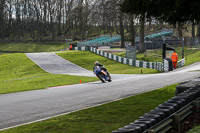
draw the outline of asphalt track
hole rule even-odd
[[[66,60],[59,56],[54,53],[50,53],[46,52],[44,53],[26,53],[27,57],[28,57],[39,66],[44,70],[47,72],[55,74],[65,74],[81,76],[85,76],[94,77],[95,75],[90,71],[76,65]]]
[[[195,63],[195,64],[182,68],[176,70],[172,72],[167,73],[155,74],[147,74],[139,75],[133,74],[127,75],[111,74],[114,80],[110,83],[101,83],[100,81],[81,84],[64,86],[48,88],[41,90],[22,92],[17,93],[5,94],[0,95],[0,130],[24,124],[42,120],[46,119],[63,114],[66,114],[78,110],[99,105],[113,101],[130,96],[140,93],[163,87],[169,85],[191,79],[195,77],[200,76],[200,71],[192,71],[195,70],[200,70],[200,63]],[[55,63],[51,57],[49,61],[46,57],[45,63],[40,63],[47,65],[45,66],[51,66],[53,71],[53,66]],[[69,73],[75,74],[79,71],[75,72],[72,68],[69,72],[64,71],[64,73]],[[90,75],[91,70],[89,74],[84,70],[86,69],[81,69],[82,74]],[[35,58],[41,59],[41,52],[37,57],[35,53]],[[41,66],[34,58],[31,58],[37,64]],[[60,58],[64,63],[65,61],[58,56],[54,58]],[[53,54],[46,53],[45,55],[49,54],[50,56]],[[26,56],[30,58],[30,54]],[[55,69],[59,68],[58,65]]]

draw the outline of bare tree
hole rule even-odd
[[[107,33],[111,34],[120,32],[123,40],[124,23],[126,22],[125,28],[128,32],[129,18],[124,14],[120,14],[119,5],[122,0],[112,1],[114,0],[100,0],[102,1],[94,0],[0,0],[0,37],[2,38],[6,37],[8,38],[23,39],[21,40],[28,39],[39,40],[45,38],[55,38],[64,34],[67,36],[73,37],[76,39],[84,39],[87,37],[86,33],[90,33],[92,35],[98,35],[102,33]]]
[[[5,4],[5,0],[0,0],[0,36],[3,40],[4,38],[4,12]]]
[[[58,0],[57,5],[58,9],[57,7],[57,13],[58,27],[58,35],[61,35],[62,34],[61,27],[61,21],[62,15],[61,17],[62,13],[62,9],[64,4],[63,5],[63,0]]]
[[[145,52],[144,41],[144,19],[146,18],[142,17],[141,16],[140,23],[140,39],[139,44],[140,42],[139,48],[139,52]]]
[[[193,21],[192,26],[192,37],[195,37],[195,23]]]
[[[134,19],[133,15],[130,15],[130,35],[131,45],[134,46],[135,46],[135,32],[134,23]]]

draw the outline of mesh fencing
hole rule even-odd
[[[185,44],[188,46],[199,48],[200,48],[200,37],[190,37],[192,38],[187,37],[186,39],[185,37]]]
[[[131,46],[130,44],[126,44],[126,58],[127,58],[131,59],[136,60],[136,47]]]

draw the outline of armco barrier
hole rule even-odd
[[[125,58],[102,51],[97,49],[93,47],[89,47],[85,46],[87,47],[75,47],[71,48],[74,50],[89,51],[90,51],[97,54],[110,59],[121,63],[123,64],[127,64],[133,66],[144,68],[154,69],[160,71],[164,71],[163,67],[164,68],[167,70],[169,69],[165,68],[169,66],[165,64],[165,67],[162,62],[149,62],[136,60]],[[176,67],[180,67],[184,65],[185,63],[185,59],[181,59],[183,60],[178,61],[178,66]]]
[[[113,133],[165,133],[171,129],[173,128],[179,132],[180,132],[180,123],[187,117],[194,112],[199,112],[200,110],[200,86],[196,87],[190,88],[186,90],[178,95],[173,97],[164,103],[159,105],[159,106],[144,115],[134,122],[130,123],[130,124],[112,132]],[[199,79],[200,81],[200,76]]]
[[[173,114],[169,117],[162,121],[156,125],[155,125],[146,131],[144,132],[149,133],[155,133],[160,132],[164,133],[168,131],[173,128],[178,131],[180,131],[180,125],[181,121],[182,121],[188,116],[194,112],[198,112],[199,110],[200,98],[199,98],[195,100],[189,104],[184,107],[180,110]]]

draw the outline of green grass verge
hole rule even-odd
[[[135,67],[129,65],[123,64],[117,62],[104,57],[98,55],[88,51],[67,51],[69,52],[56,53],[60,56],[68,60],[73,63],[78,65],[86,69],[91,70],[93,69],[93,66],[95,61],[99,61],[99,63],[101,63],[107,68],[110,73],[117,74],[140,74],[142,68],[143,74],[148,74],[159,73],[159,71],[152,69],[143,68]]]
[[[197,126],[193,128],[186,133],[200,133],[200,126]]]
[[[177,84],[169,86],[163,88],[140,94],[121,100],[113,102],[96,107],[82,110],[62,116],[57,117],[47,120],[27,125],[22,126],[7,130],[0,132],[3,133],[14,133],[12,132],[19,133],[111,133],[112,131],[129,124],[131,122],[132,122],[149,111],[153,109],[160,104],[174,96],[175,92],[175,88]]]
[[[66,43],[62,42],[28,42],[20,43],[16,43],[12,42],[14,43],[0,43],[0,51],[9,52],[9,51],[12,52],[12,51],[15,52],[43,52],[58,51],[63,49],[66,48]]]
[[[0,94],[7,93],[22,91],[26,91],[30,90],[41,89],[49,87],[58,86],[63,85],[76,84],[80,83],[80,79],[83,83],[86,82],[94,81],[98,80],[97,78],[87,77],[74,76],[58,74],[50,74],[46,72],[39,67],[34,63],[24,54],[16,53],[18,54],[5,54],[0,56]]]
[[[189,65],[195,63],[196,62],[200,62],[200,51],[196,52],[195,52],[188,55],[186,57],[185,65]]]

